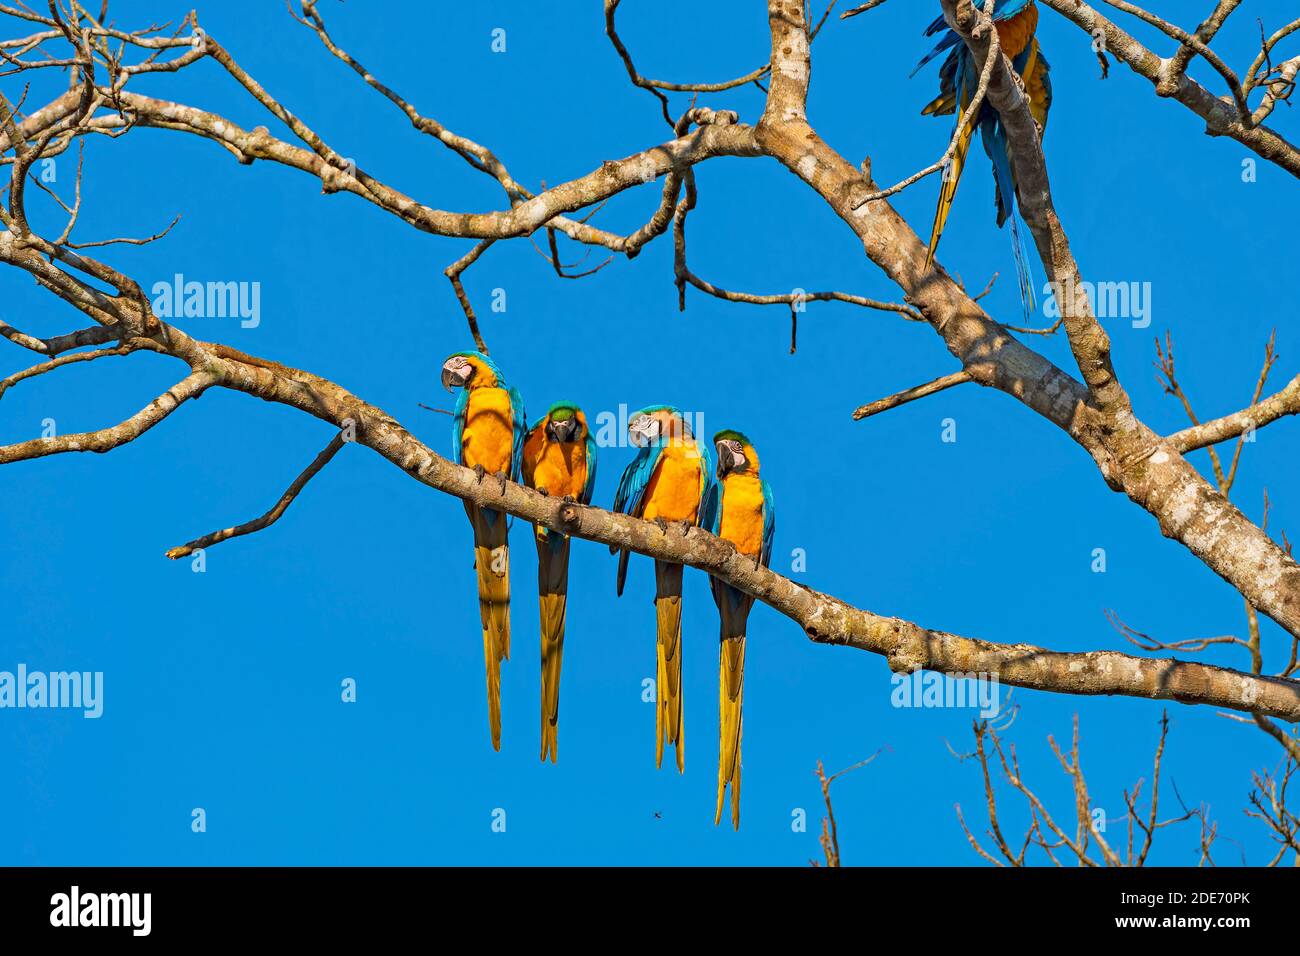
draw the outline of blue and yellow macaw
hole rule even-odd
[[[701,525],[734,545],[737,551],[764,566],[769,566],[775,527],[775,516],[772,493],[768,483],[760,477],[760,460],[749,438],[736,430],[723,430],[712,439],[718,454],[717,478],[704,502]],[[754,598],[715,578],[711,578],[712,591],[721,619],[719,699],[720,713],[720,744],[715,825],[720,823],[727,786],[731,787],[732,827],[739,829],[743,683],[747,618]]]
[[[452,440],[453,460],[476,470],[480,481],[490,472],[499,480],[503,494],[507,480],[519,480],[526,425],[524,404],[518,390],[507,385],[498,367],[485,355],[478,352],[464,352],[452,354],[442,366],[441,379],[446,389],[460,388],[453,414]],[[500,664],[510,654],[508,522],[505,513],[464,501],[464,507],[472,525],[487,682],[490,731],[493,749],[500,751]]]
[[[525,485],[543,493],[589,504],[594,490],[596,471],[596,446],[583,411],[574,403],[558,402],[551,406],[544,418],[532,427],[523,443],[522,474]],[[541,640],[541,760],[557,761],[559,692],[565,625],[570,538],[564,534],[534,524],[535,541],[538,554],[538,576]]]
[[[1013,250],[1026,318],[1034,311],[1034,301],[1028,256],[1015,211],[1016,185],[1010,161],[1005,128],[996,109],[984,101],[972,123],[963,130],[941,188],[926,260],[927,268],[933,260],[962,175],[974,125],[979,127],[984,148],[992,162],[996,188],[997,223],[1000,228],[1011,217]],[[1044,133],[1052,100],[1049,65],[1035,37],[1039,11],[1034,0],[1003,0],[995,6],[994,18],[1001,48],[1010,59],[1029,99],[1031,114]],[[923,115],[956,115],[957,122],[969,106],[978,87],[979,75],[968,47],[940,15],[924,32],[928,36],[948,30],[935,48],[918,65],[912,75],[945,50],[951,50],[940,69],[940,95],[923,109]]]
[[[633,414],[628,423],[628,433],[639,452],[621,475],[613,510],[658,523],[666,534],[669,523],[680,523],[684,529],[700,524],[702,507],[714,480],[708,446],[698,443],[682,413],[669,405],[649,406]],[[675,745],[678,770],[684,771],[684,753],[681,638],[682,565],[656,560],[657,671],[656,688],[656,767],[660,766],[665,740]],[[617,593],[621,596],[625,582],[629,552],[621,551],[617,576]]]

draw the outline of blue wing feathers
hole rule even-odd
[[[717,484],[709,444],[697,439],[696,446],[699,451],[703,482],[701,489],[700,507],[697,511],[696,522],[698,526],[708,528],[704,521],[703,507],[705,503],[715,491]],[[720,501],[720,492],[718,496]]]
[[[947,29],[947,21],[941,13],[933,22],[931,22],[924,32],[923,36],[931,36],[939,32],[940,30]]]
[[[527,431],[526,414],[523,399],[517,388],[510,386],[507,390],[511,406],[513,430],[513,443],[509,479],[516,482],[520,482],[523,450]]]
[[[721,501],[723,494],[723,485],[715,480],[706,490],[702,502],[699,525],[716,536],[720,529]]]
[[[452,460],[463,465],[464,461],[462,444],[463,432],[466,420],[469,395],[469,389],[461,389],[457,396],[453,411],[452,434]]]
[[[586,477],[580,500],[584,504],[590,504],[595,488],[597,465],[597,446],[589,430],[585,445],[586,459]]]
[[[909,78],[914,77],[919,71],[936,57],[954,46],[961,38],[954,32],[950,32],[914,67],[913,71],[909,74]],[[939,22],[943,22],[941,17]]]
[[[657,442],[651,445],[639,448],[637,454],[624,470],[616,492],[613,511],[639,517],[644,493],[656,466],[663,446]],[[616,593],[621,596],[625,584],[629,552],[611,546],[611,553],[620,552],[616,578]]]
[[[924,36],[932,36],[943,30],[948,30],[936,47],[932,50],[919,62],[910,75],[914,76],[921,69],[941,53],[951,48],[960,42],[960,36],[954,31],[950,30],[944,17],[940,14],[924,31]],[[1021,14],[1034,0],[1005,0],[994,11],[994,22],[1003,22]]]
[[[663,447],[662,443],[657,442],[651,445],[640,448],[637,454],[622,475],[616,494],[614,506],[614,511],[639,517],[644,493],[657,464]]]
[[[760,561],[763,566],[770,566],[770,561],[775,529],[775,513],[772,492],[769,484],[764,479],[761,484],[763,498],[764,502],[762,542]]]

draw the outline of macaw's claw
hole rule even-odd
[[[549,493],[545,486],[538,486],[535,490],[540,494],[545,497],[549,497]]]
[[[501,496],[505,495],[506,488],[508,481],[508,476],[503,472],[497,472],[494,476],[499,482]]]
[[[686,537],[689,533],[691,526],[690,522],[685,521],[680,522],[681,532],[681,537]]]
[[[567,494],[563,497],[562,501],[570,504],[577,503],[575,498],[571,494]]]
[[[660,516],[654,519],[654,523],[658,526],[661,532],[666,536],[668,529],[668,523],[664,517]]]
[[[478,484],[482,484],[483,481],[487,473],[485,468],[480,462],[473,467],[476,475]]]

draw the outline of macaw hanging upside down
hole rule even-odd
[[[1011,217],[1013,249],[1026,320],[1033,313],[1034,301],[1029,261],[1015,211],[1018,188],[1010,160],[1006,131],[998,111],[985,100],[972,121],[962,131],[942,185],[934,219],[926,264],[931,266],[963,172],[974,126],[979,128],[984,149],[993,163],[998,227]],[[1034,0],[1006,0],[996,5],[993,17],[1002,51],[1008,56],[1028,98],[1030,110],[1042,135],[1046,128],[1052,97],[1049,65],[1038,44],[1036,33],[1039,12]],[[957,33],[949,29],[942,15],[925,30],[927,37],[947,29],[937,46],[919,62],[912,75],[945,50],[951,50],[940,69],[940,94],[923,109],[923,115],[955,115],[957,123],[971,104],[979,84],[978,70],[968,47]]]

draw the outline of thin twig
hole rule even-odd
[[[254,533],[276,523],[310,480],[315,477],[344,445],[346,440],[340,431],[316,457],[310,465],[297,477],[271,509],[262,515],[242,524],[210,533],[166,552],[166,557],[175,560],[185,557],[199,549],[204,549],[229,539]]]

